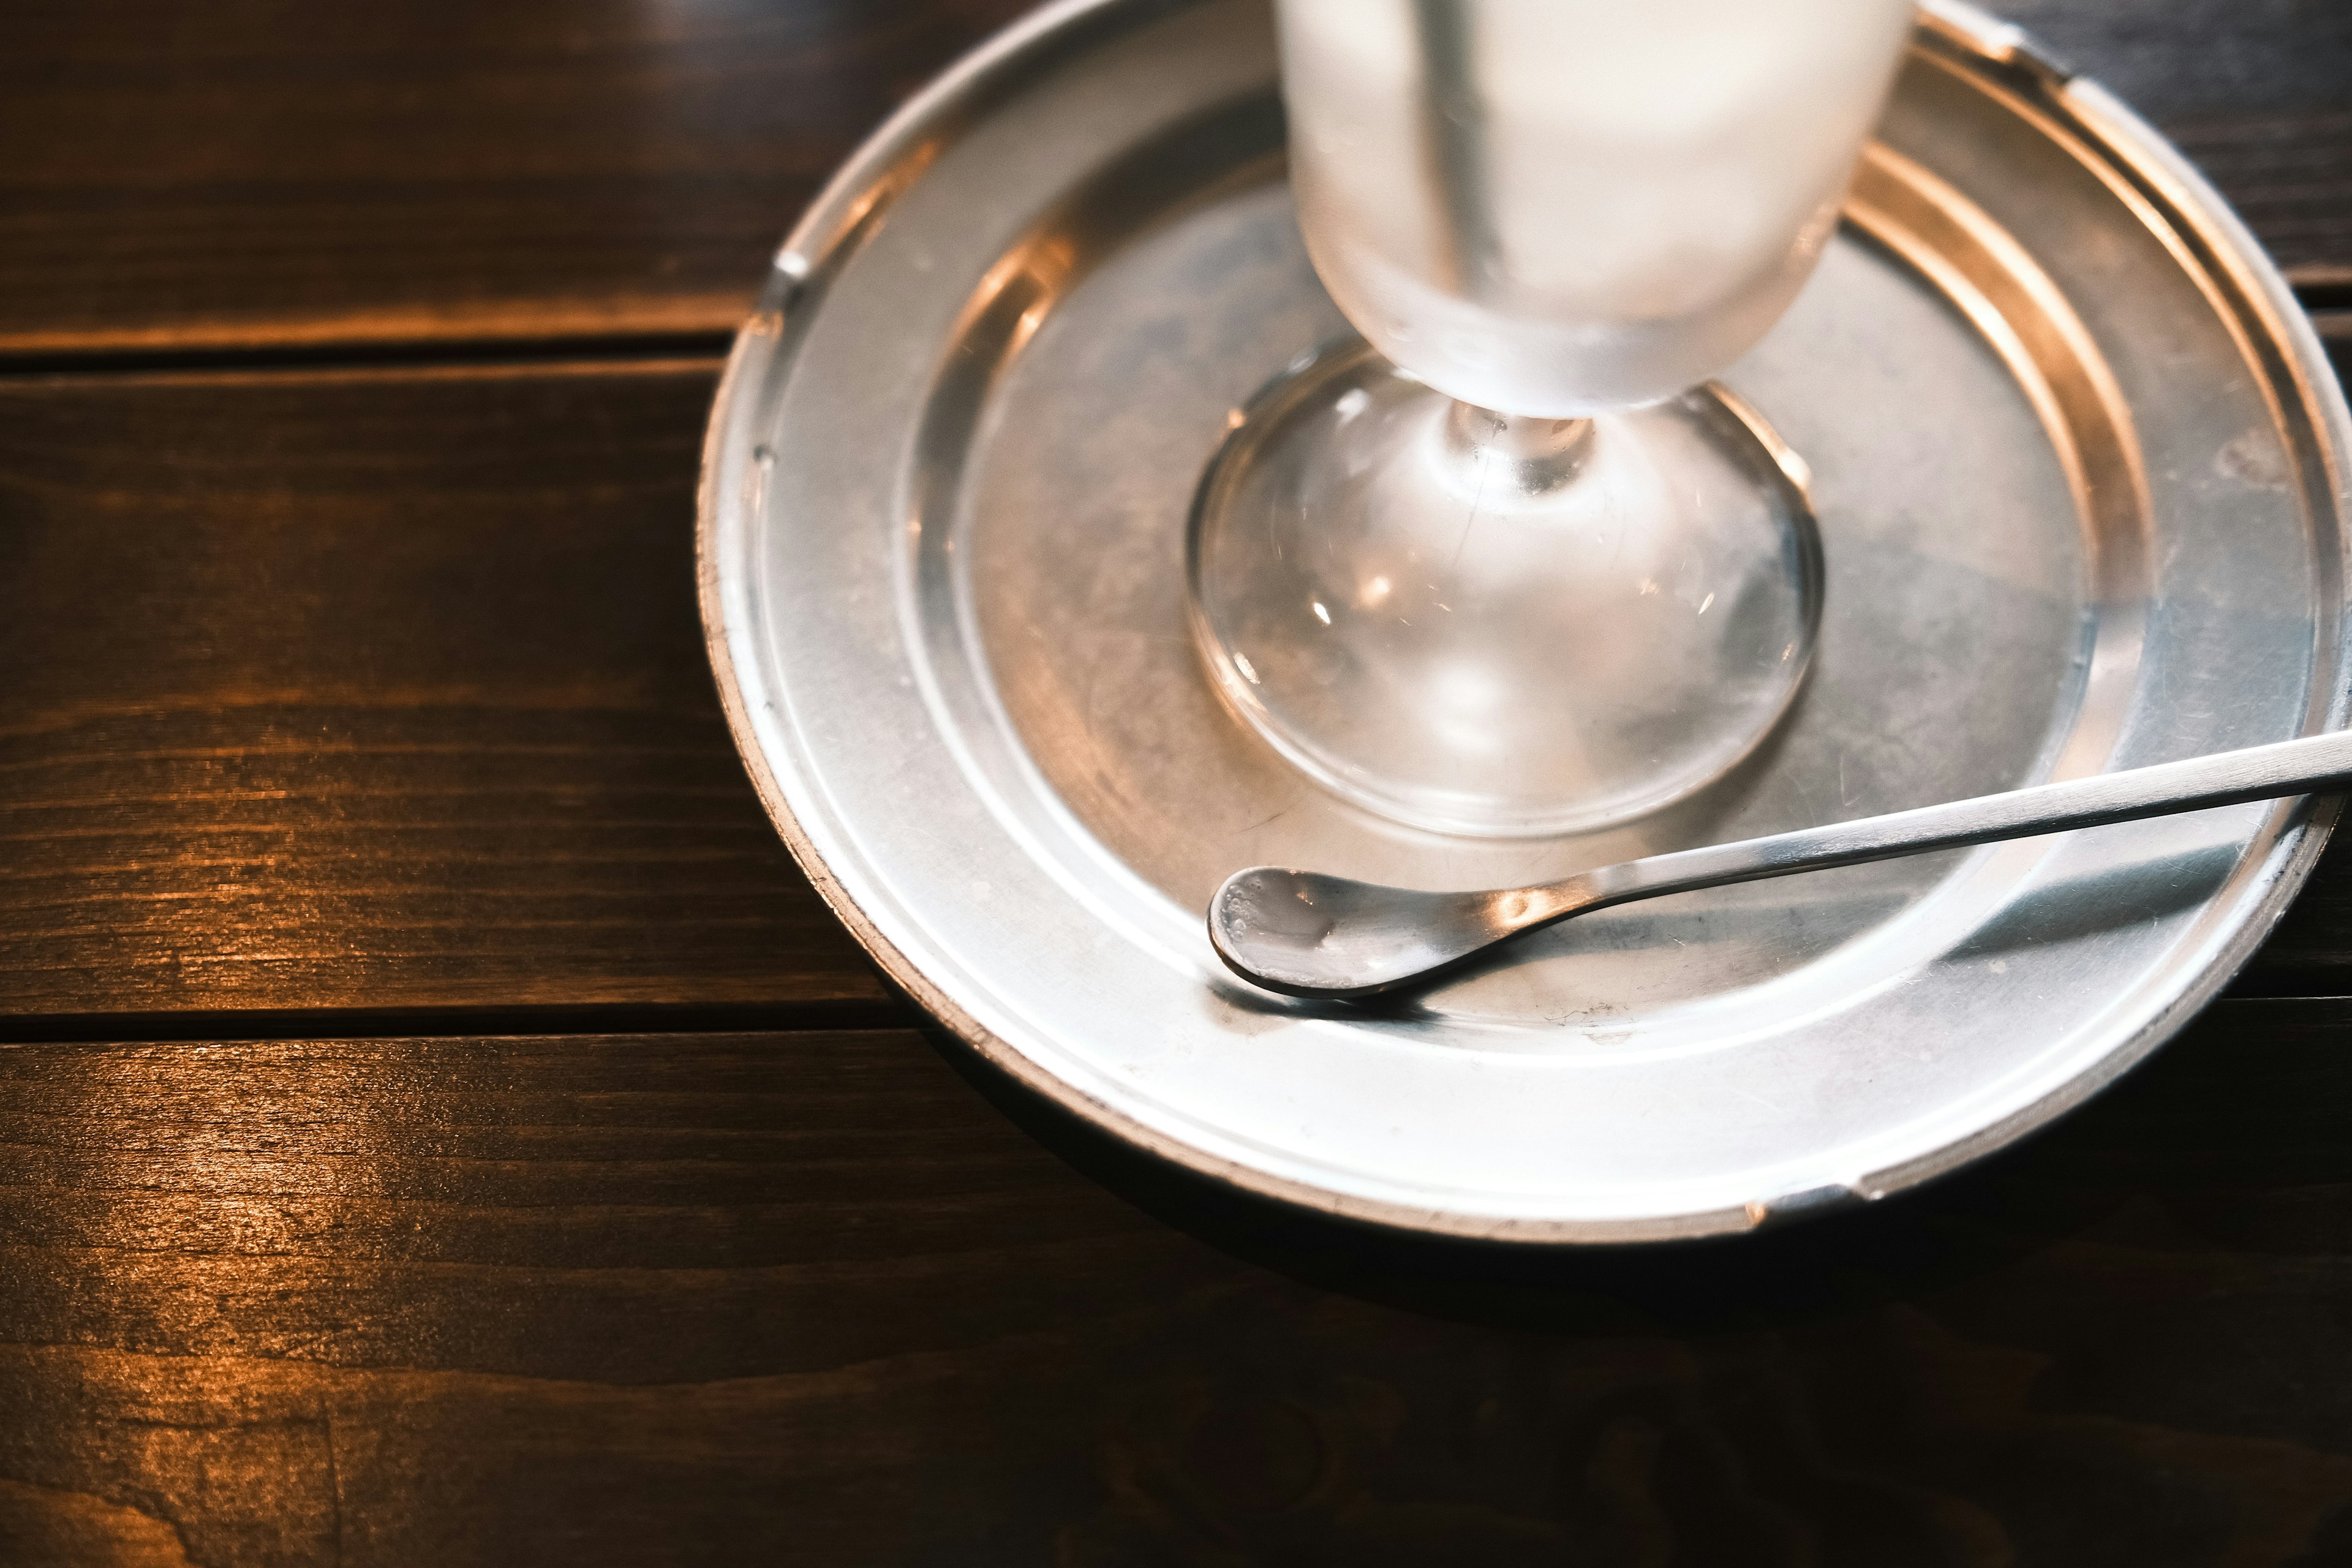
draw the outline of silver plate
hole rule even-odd
[[[2346,410],[2315,339],[2276,273],[2205,184],[2109,94],[2044,64],[2010,29],[1958,7],[1927,14],[1832,253],[1787,320],[1726,377],[1810,462],[1829,571],[1815,673],[1780,731],[1735,778],[1666,814],[1602,836],[1510,845],[1427,837],[1353,812],[1287,770],[1222,710],[1188,643],[1181,600],[1184,509],[1231,411],[1297,355],[1345,331],[1303,255],[1287,203],[1270,25],[1262,0],[1076,0],[1047,8],[966,61],[877,133],[793,231],[719,394],[705,458],[698,550],[709,645],[737,740],[772,816],[815,884],[893,977],[987,1057],[1036,1090],[1147,1149],[1264,1194],[1414,1230],[1547,1242],[1713,1234],[1899,1189],[1995,1148],[2081,1100],[2152,1049],[2230,976],[2303,881],[2333,807],[2255,805],[1698,894],[1574,921],[1401,1010],[1378,1015],[1287,1002],[1232,982],[1210,953],[1200,910],[1227,871],[1268,860],[1435,888],[1550,878],[1588,864],[2292,736],[2342,722]]]

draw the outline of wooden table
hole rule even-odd
[[[1056,1121],[930,1034],[827,916],[761,817],[719,716],[693,609],[689,546],[697,443],[728,332],[796,207],[890,103],[1022,6],[1017,0],[424,0],[325,8],[276,0],[20,2],[0,26],[0,1562],[93,1563],[2009,1564],[2315,1564],[2352,1561],[2352,853],[2338,852],[2232,993],[2148,1068],[2058,1128],[1912,1198],[1735,1245],[1547,1258],[1392,1242],[1220,1194]],[[2035,0],[2012,11],[2165,124],[2240,205],[2328,327],[2352,310],[2352,8],[2338,0]]]

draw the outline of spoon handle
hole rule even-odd
[[[1739,841],[1658,855],[1595,869],[1551,887],[1584,909],[1701,888],[2257,800],[2352,788],[2352,731],[2328,733]]]

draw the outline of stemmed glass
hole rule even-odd
[[[1907,0],[1277,0],[1293,185],[1307,251],[1330,294],[1361,335],[1301,361],[1252,400],[1212,460],[1196,498],[1188,544],[1192,630],[1233,707],[1288,760],[1356,804],[1423,828],[1480,837],[1564,833],[1624,821],[1690,794],[1728,771],[1770,731],[1802,683],[1819,619],[1822,566],[1801,464],[1756,411],[1708,379],[1762,337],[1813,269],[1909,30]]]

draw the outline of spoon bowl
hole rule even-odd
[[[1439,892],[1391,888],[1327,874],[1265,866],[1238,872],[1219,887],[1210,905],[1209,931],[1221,958],[1240,975],[1266,989],[1301,997],[1360,998],[1445,973],[1524,926],[1538,889]]]

